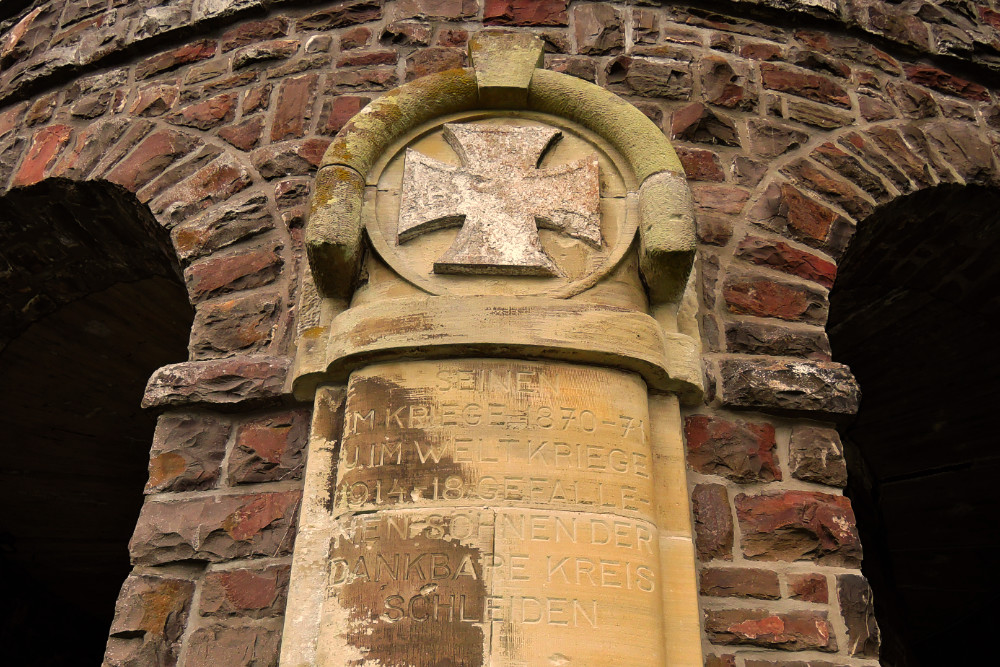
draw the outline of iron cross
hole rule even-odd
[[[562,135],[554,128],[446,124],[442,135],[458,155],[462,166],[449,165],[408,148],[405,155],[397,240],[400,244],[431,230],[461,225],[461,229],[449,250],[434,263],[434,273],[551,276],[561,275],[560,270],[543,250],[537,230],[541,228],[557,230],[597,248],[601,247],[598,164],[596,153],[566,165],[543,169],[537,167],[545,153]]]

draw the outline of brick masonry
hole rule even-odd
[[[0,191],[57,178],[115,183],[131,193],[170,234],[196,314],[188,362],[159,370],[151,381],[144,404],[164,410],[152,448],[147,500],[131,547],[136,569],[122,590],[104,665],[179,665],[276,663],[297,507],[308,411],[288,406],[282,389],[295,317],[295,277],[302,264],[302,229],[313,172],[331,137],[368,101],[417,76],[464,64],[467,35],[487,25],[534,31],[547,42],[546,67],[595,82],[629,99],[672,137],[687,170],[698,209],[697,283],[708,398],[686,417],[690,483],[697,536],[707,665],[875,665],[878,643],[851,505],[840,493],[847,473],[833,421],[857,409],[858,390],[848,369],[832,360],[824,328],[829,290],[854,228],[879,207],[905,194],[944,183],[1000,186],[998,91],[987,86],[1000,68],[1000,3],[738,0],[711,11],[682,3],[488,0],[357,0],[303,4],[276,0],[78,1],[39,3],[0,26]]]

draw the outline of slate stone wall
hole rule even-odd
[[[674,139],[698,204],[698,284],[708,398],[685,421],[708,666],[875,665],[878,643],[868,586],[858,572],[862,552],[850,503],[841,494],[847,472],[834,422],[856,411],[860,393],[848,368],[833,361],[824,328],[837,265],[858,223],[900,196],[943,183],[1000,186],[998,90],[989,88],[1000,65],[1000,2],[852,0],[592,3],[561,0],[418,0],[306,3],[253,0],[139,1],[79,0],[35,3],[3,24],[0,42],[0,187],[4,192],[50,179],[107,181],[132,193],[170,234],[196,314],[187,362],[159,370],[151,380],[144,403],[163,412],[152,447],[147,499],[130,548],[136,569],[122,589],[105,665],[276,665],[300,487],[309,410],[289,404],[283,388],[295,318],[295,278],[304,260],[301,241],[312,174],[331,137],[368,101],[408,79],[464,64],[467,35],[487,24],[535,31],[548,42],[547,67],[593,81],[631,100]]]

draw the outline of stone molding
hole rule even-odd
[[[606,139],[623,157],[639,185],[640,211],[640,267],[654,304],[674,301],[681,297],[696,251],[693,204],[679,159],[663,133],[635,106],[599,86],[565,74],[540,69],[543,41],[529,33],[507,34],[486,31],[470,40],[469,52],[475,67],[449,70],[417,79],[379,98],[359,112],[339,133],[322,158],[306,231],[306,246],[314,279],[321,295],[346,299],[352,294],[362,255],[362,202],[364,183],[377,159],[396,141],[429,120],[451,114],[493,108],[539,112],[570,120]]]

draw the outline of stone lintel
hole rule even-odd
[[[534,70],[543,66],[544,42],[534,34],[485,31],[470,38],[468,46],[470,58],[475,68],[480,102],[484,108],[523,108],[527,105],[528,90]]]
[[[665,334],[654,318],[642,312],[542,297],[429,297],[386,301],[351,308],[335,318],[329,330],[325,361],[327,365],[324,381],[342,383],[353,370],[372,363],[401,358],[439,358],[461,356],[504,357],[551,360],[610,366],[638,373],[652,390],[677,393],[684,403],[696,403],[702,396],[700,365],[695,340],[681,334]],[[305,397],[320,378],[313,371],[293,381],[297,397]],[[314,360],[309,369],[317,368]]]

